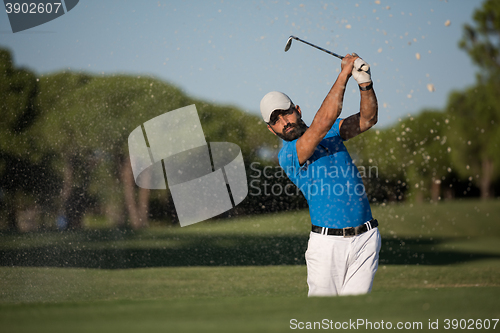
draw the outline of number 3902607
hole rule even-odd
[[[61,4],[62,3],[5,3],[6,11],[9,15],[11,13],[38,14],[47,13],[49,14],[53,12],[57,13],[60,8]]]
[[[467,319],[444,319],[444,329],[462,329],[460,330],[469,329],[495,329],[499,319],[476,319],[478,320],[471,319],[465,320]]]

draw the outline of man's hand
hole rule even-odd
[[[362,59],[358,57],[355,60],[354,64],[354,68],[352,70],[352,75],[357,82],[358,84],[367,83],[371,82],[371,75],[370,66]]]
[[[357,58],[357,56],[348,54],[342,59],[341,64],[341,72],[345,72],[346,73],[348,78],[351,76],[354,70],[354,67],[355,61]]]

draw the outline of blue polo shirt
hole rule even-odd
[[[339,123],[341,119],[338,118],[327,134],[316,148],[313,154],[303,165],[299,165],[296,146],[297,140],[291,141],[283,141],[283,146],[278,155],[280,165],[293,183],[301,190],[308,202],[312,224],[323,227],[334,228],[341,228],[358,226],[372,219],[372,214],[362,179],[345,146],[339,132]]]

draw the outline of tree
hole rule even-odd
[[[446,130],[449,126],[449,122],[448,115],[443,112],[436,110],[424,110],[415,117],[410,117],[401,122],[400,128],[401,139],[402,143],[398,154],[404,162],[406,173],[406,180],[409,192],[408,196],[413,196],[417,202],[421,202],[425,198],[429,198],[437,202],[441,196],[441,185],[446,178],[450,175],[451,169],[450,153],[451,149],[446,134]]]
[[[38,207],[49,207],[49,194],[54,192],[54,175],[49,166],[51,157],[47,152],[40,149],[39,142],[32,132],[34,125],[39,118],[39,109],[35,102],[38,91],[38,86],[35,74],[26,69],[14,68],[12,57],[8,50],[0,49],[0,96],[2,96],[2,103],[0,103],[0,114],[2,118],[0,125],[0,190],[4,199],[0,199],[5,207],[8,227],[12,230],[17,230],[18,213],[23,210],[32,210]]]
[[[500,2],[497,0],[486,0],[481,7],[474,12],[473,18],[475,26],[467,24],[464,27],[464,34],[458,45],[463,49],[466,50],[474,62],[481,68],[483,77],[488,78],[495,78],[497,81],[500,73]]]
[[[89,202],[89,197],[87,193],[91,165],[84,157],[92,155],[77,149],[70,118],[64,104],[59,103],[67,99],[77,90],[85,86],[91,81],[92,77],[84,74],[72,74],[63,72],[54,75],[42,76],[39,80],[40,90],[36,100],[36,104],[40,111],[40,120],[35,129],[35,134],[39,139],[41,149],[52,152],[56,157],[53,161],[53,167],[60,175],[60,194],[55,198],[56,204],[55,212],[59,219],[63,219],[68,224],[58,226],[75,229],[80,227],[82,216]]]
[[[67,217],[70,227],[78,228],[86,209],[94,201],[101,202],[105,207],[105,212],[113,225],[122,225],[124,221],[123,206],[127,209],[131,227],[135,229],[147,226],[148,203],[150,190],[144,189],[136,189],[128,156],[127,139],[130,132],[139,125],[163,112],[185,106],[188,102],[186,97],[177,89],[169,85],[150,78],[138,78],[126,76],[93,77],[85,74],[67,73],[59,73],[41,79],[42,90],[39,102],[46,112],[39,130],[47,149],[60,152],[59,169],[64,176],[64,182],[61,201],[62,207],[61,212]]]
[[[473,16],[474,26],[468,24],[464,25],[464,34],[458,45],[465,50],[480,69],[476,86],[470,88],[463,92],[454,92],[449,98],[447,110],[453,122],[449,134],[453,144],[451,156],[457,171],[462,177],[467,177],[472,182],[479,183],[482,198],[492,197],[492,184],[500,175],[500,160],[497,153],[500,143],[500,133],[498,126],[500,115],[500,1],[486,0],[481,7],[475,11]]]
[[[497,86],[491,83],[484,84],[478,83],[478,85],[468,89],[464,92],[455,92],[450,95],[447,107],[447,111],[450,117],[450,127],[447,134],[450,139],[453,166],[459,175],[468,179],[480,187],[482,199],[492,197],[492,183],[500,177],[500,159],[498,153],[500,146],[500,129],[498,125],[500,121],[500,101]]]

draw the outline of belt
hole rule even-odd
[[[312,232],[318,233],[324,235],[340,236],[347,237],[352,237],[366,232],[378,226],[378,222],[375,218],[359,226],[355,227],[348,227],[340,229],[336,229],[323,227],[312,225]]]

